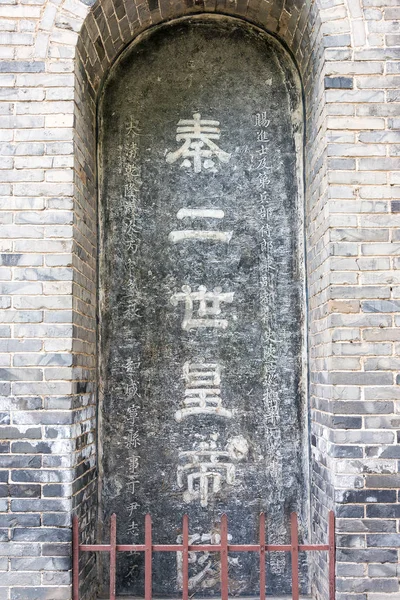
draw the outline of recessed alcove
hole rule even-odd
[[[300,79],[291,57],[277,40],[254,27],[233,19],[201,16],[154,28],[125,50],[111,70],[103,89],[99,111],[100,313],[100,371],[103,384],[100,400],[100,509],[102,522],[117,512],[119,543],[137,543],[144,537],[144,514],[152,514],[154,538],[159,544],[179,541],[182,514],[189,514],[191,543],[206,543],[218,536],[220,514],[227,513],[232,543],[252,543],[262,510],[267,514],[269,543],[287,543],[291,511],[300,513],[302,538],[309,536],[308,430],[307,425],[303,219],[303,109]],[[153,557],[154,595],[176,595],[180,592],[179,553]],[[190,571],[190,592],[218,596],[217,558],[193,556]],[[257,588],[257,561],[253,556],[231,556],[230,589],[237,595],[254,594]],[[142,557],[119,557],[116,583],[120,594],[142,594],[144,573]],[[290,560],[281,552],[267,558],[267,577],[270,593],[290,592]],[[301,556],[301,575],[304,591],[310,588],[306,558]],[[104,581],[107,586],[107,565],[103,564]]]

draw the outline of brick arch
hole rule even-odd
[[[323,8],[324,0],[252,0],[221,3],[215,0],[212,4],[206,0],[197,3],[193,0],[149,0],[134,2],[127,0],[97,0],[87,11],[76,38],[75,75],[74,167],[75,171],[74,205],[77,218],[75,230],[76,253],[74,262],[77,283],[87,296],[83,301],[92,307],[96,306],[97,219],[96,214],[97,195],[96,184],[96,110],[99,93],[110,68],[123,50],[141,34],[158,24],[197,14],[226,15],[250,22],[278,38],[290,51],[301,75],[304,91],[306,115],[305,164],[306,184],[306,228],[310,309],[310,347],[319,335],[312,328],[313,314],[322,311],[326,300],[320,281],[329,269],[323,246],[329,227],[329,221],[325,216],[328,197],[327,171],[325,97],[324,80],[327,60],[345,60],[351,51],[353,39],[347,7],[343,4],[332,8]],[[333,487],[330,483],[329,460],[322,450],[316,458],[313,477],[317,480],[316,490],[323,481],[324,491],[317,494],[313,500],[313,509],[315,514],[313,534],[316,540],[325,538],[326,514],[333,504]],[[83,303],[78,300],[79,309],[77,313],[76,366],[84,368],[86,359],[79,337],[85,328],[93,330],[93,311],[88,309],[86,315]],[[91,483],[77,483],[77,490],[81,484],[85,488],[75,496],[77,513],[87,513],[87,506],[95,504],[95,474],[93,470]],[[326,598],[327,585],[326,570],[323,563],[315,563],[316,597]],[[325,375],[311,362],[311,380],[317,381]],[[65,0],[58,13],[58,19],[62,21],[64,11],[69,12],[72,0]],[[87,521],[87,536],[93,537],[93,522]],[[317,436],[324,438],[321,426],[316,424]],[[87,564],[85,569],[88,574],[94,565]],[[91,379],[95,387],[96,376],[93,371]]]
[[[134,0],[96,0],[87,10],[86,16],[77,27],[77,35],[75,51],[75,132],[84,131],[89,138],[83,148],[81,139],[76,140],[83,152],[94,142],[95,121],[97,96],[110,67],[122,51],[139,35],[155,25],[190,15],[202,14],[227,15],[250,22],[278,38],[290,51],[301,74],[305,97],[306,119],[306,159],[310,167],[307,171],[314,180],[324,163],[322,159],[324,142],[321,138],[323,132],[324,96],[323,79],[328,61],[350,59],[355,37],[358,45],[362,43],[364,24],[361,11],[351,2],[347,5],[348,0],[342,0],[341,4],[332,7],[324,0],[227,0],[223,2],[204,0]],[[88,171],[88,156],[85,156],[86,167],[80,161],[76,170],[85,185],[94,182],[94,167]],[[62,24],[64,14],[71,10],[71,0],[65,0],[58,10],[58,18]],[[313,187],[307,187],[312,195]]]
[[[325,48],[340,48],[352,46],[351,28],[345,1],[340,5],[332,8],[323,8],[324,1],[298,0],[250,0],[246,3],[239,0],[222,2],[216,0],[212,3],[205,0],[196,3],[194,0],[178,1],[149,0],[130,3],[121,1],[104,0],[95,2],[90,9],[79,33],[77,44],[77,54],[87,74],[90,85],[96,93],[101,81],[109,67],[124,47],[142,32],[157,24],[189,15],[204,13],[228,15],[244,19],[275,35],[289,47],[303,76],[306,88],[308,82],[316,72],[314,67],[318,64]]]
[[[342,58],[351,47],[362,43],[364,22],[357,3],[343,0],[341,4],[332,7],[324,0],[227,0],[223,2],[204,0],[136,0],[132,2],[125,0],[96,0],[89,9],[79,31],[76,46],[76,64],[85,93],[89,93],[92,99],[96,97],[102,82],[112,64],[124,48],[141,33],[155,25],[185,16],[199,14],[213,14],[228,15],[245,20],[278,37],[290,50],[302,76],[305,93],[309,137],[315,138],[313,122],[318,122],[312,116],[321,96],[320,82],[328,52],[333,59]],[[68,8],[68,0],[59,9],[60,17]]]

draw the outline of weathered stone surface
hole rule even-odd
[[[268,537],[278,543],[288,541],[289,512],[305,510],[307,504],[303,471],[306,443],[302,371],[303,272],[301,266],[301,224],[296,147],[302,128],[301,104],[297,78],[285,53],[272,39],[236,24],[195,22],[160,30],[122,57],[106,86],[101,113],[101,190],[102,368],[104,381],[101,438],[103,447],[102,510],[105,521],[114,510],[119,518],[118,542],[142,542],[144,514],[152,513],[155,541],[173,543],[180,536],[182,514],[190,515],[190,534],[205,536],[217,533],[221,514],[226,511],[233,542],[243,543],[257,539],[258,512],[266,510],[271,524]],[[154,556],[154,592],[173,595],[180,586],[175,554]],[[119,557],[118,584],[120,593],[141,593],[143,589],[143,558]],[[240,558],[240,567],[231,567],[231,590],[239,594],[258,591],[257,559],[248,555]],[[191,566],[193,592],[218,593],[218,565],[211,561]],[[271,592],[289,591],[289,563],[283,554],[270,557],[268,579]],[[213,147],[206,132],[201,140],[189,138],[186,154],[183,138],[175,140],[179,120],[201,120],[200,126],[214,128]],[[200,451],[226,452],[212,457],[215,466],[201,467],[210,474],[189,491],[190,479],[206,461]],[[193,375],[194,365],[208,364],[208,383]],[[207,287],[205,313],[201,313],[196,295],[203,287]],[[205,393],[204,407],[199,406],[199,389]],[[215,412],[209,398],[222,404]],[[217,365],[221,369],[220,382],[214,377]],[[190,122],[180,124],[184,132],[191,128]],[[193,403],[184,406],[185,394]],[[197,451],[197,458],[182,453]]]

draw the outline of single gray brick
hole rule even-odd
[[[40,527],[41,523],[41,518],[39,514],[29,514],[23,513],[19,514],[13,513],[8,514],[0,514],[0,527],[14,528],[15,527]]]
[[[15,280],[27,280],[34,281],[38,280],[49,281],[55,280],[56,281],[72,281],[73,275],[72,269],[66,267],[62,268],[34,268],[28,268],[15,270]]]
[[[385,286],[341,286],[331,286],[330,291],[330,297],[333,299],[345,298],[350,299],[385,298],[390,298],[390,288]]]
[[[393,549],[386,549],[382,550],[374,549],[338,549],[336,555],[338,562],[367,563],[397,563],[398,560],[397,555],[397,550]]]
[[[386,416],[373,416],[365,417],[364,420],[365,428],[368,429],[396,429],[396,430],[400,429],[400,415],[390,415]]]
[[[8,322],[10,323],[15,322],[26,323],[43,322],[43,311],[20,311],[10,310],[6,311],[0,310],[0,322]]]
[[[381,547],[396,548],[400,548],[400,534],[372,534],[366,536],[367,542],[367,547]]]
[[[52,442],[44,441],[40,441],[38,442],[13,442],[11,446],[11,451],[15,453],[32,454],[38,453],[39,454],[52,453]],[[29,457],[30,464],[25,465],[21,463],[21,467],[28,466],[35,468],[35,464],[31,464],[34,457]],[[0,458],[0,465],[1,463],[1,456]],[[38,466],[41,467],[40,463]]]
[[[342,592],[336,592],[335,597],[336,600],[367,600],[367,595],[365,594],[358,594]]]
[[[337,577],[359,577],[365,575],[365,566],[362,564],[356,564],[339,563],[337,566]]]
[[[9,492],[9,496],[13,498],[41,498],[41,486],[38,484],[21,485],[17,484],[10,484],[8,487]]]
[[[368,490],[360,489],[356,490],[352,489],[349,490],[337,489],[335,491],[335,498],[336,502],[345,504],[352,503],[358,504],[363,503],[363,504],[394,503],[396,502],[396,490]],[[374,562],[380,562],[379,560]]]
[[[18,397],[12,396],[14,397],[10,397],[10,409],[16,411],[37,410],[43,407],[42,399],[38,396],[30,396]],[[0,403],[1,406],[1,400]]]
[[[40,468],[42,465],[41,456],[28,456],[10,455],[6,455],[0,454],[0,468],[5,468],[9,469],[16,468]],[[16,442],[17,445],[19,442]],[[20,443],[23,444],[23,442]]]
[[[70,586],[60,587],[33,587],[15,588],[11,589],[11,600],[70,600],[71,597]]]
[[[15,45],[28,46],[33,44],[34,39],[32,34],[22,33],[10,33],[2,32],[0,43],[2,45],[11,46]]]
[[[325,36],[323,38],[323,44],[325,48],[336,47],[334,48],[343,47],[351,47],[351,36],[346,34],[341,35],[337,35]]]
[[[360,429],[362,426],[362,417],[337,416],[333,416],[331,419],[331,427],[337,429]]]
[[[14,482],[33,482],[48,483],[69,482],[72,480],[73,476],[72,472],[68,470],[47,470],[42,469],[38,470],[30,469],[22,470],[24,469],[18,469],[11,472],[11,480]]]
[[[37,365],[38,366],[72,366],[73,359],[72,354],[58,353],[45,353],[41,354],[15,354],[13,358],[13,363],[15,367],[21,367]]]
[[[71,543],[49,543],[47,544],[43,544],[42,549],[42,556],[70,556],[71,552]]]
[[[6,309],[10,307],[11,305],[11,298],[8,296],[4,296],[0,297],[0,309]]]
[[[27,265],[32,266],[36,264],[39,266],[43,264],[43,259],[41,255],[14,253],[4,253],[0,255],[0,260],[2,265],[13,266],[20,266]]]
[[[67,572],[49,572],[45,571],[42,575],[42,583],[45,585],[68,585],[72,583],[72,575],[71,571]]]
[[[43,373],[42,369],[29,369],[25,368],[17,369],[0,369],[0,380],[7,381],[43,381]]]
[[[343,445],[333,444],[330,451],[332,457],[337,458],[363,458],[363,449],[361,446],[351,445]]]
[[[389,237],[389,230],[382,228],[383,229],[351,228],[345,229],[345,228],[331,230],[331,241],[357,241],[355,242],[363,241],[372,241],[376,242],[381,241],[381,242],[388,241]]]
[[[396,577],[397,573],[397,565],[391,564],[369,564],[368,567],[368,577]]]
[[[70,527],[72,523],[71,515],[60,513],[48,513],[43,515],[42,519],[43,521],[43,526],[62,527]]]
[[[387,488],[391,489],[400,487],[400,475],[389,474],[387,475],[367,475],[366,480],[366,486],[369,488],[379,488],[377,489]],[[399,539],[400,541],[400,534]]]
[[[394,443],[394,431],[348,430],[349,431],[340,430],[331,430],[329,433],[329,439],[336,443],[343,444],[386,444],[390,444]]]
[[[364,370],[367,371],[390,370],[400,370],[400,358],[388,357],[372,357],[374,358],[369,358],[365,360],[364,366]]]
[[[41,578],[39,573],[23,573],[7,572],[1,574],[1,584],[5,586],[14,586],[37,585],[41,585]]]
[[[14,512],[69,512],[71,508],[71,502],[68,500],[53,500],[51,499],[35,500],[17,499],[19,500],[11,500],[11,510]],[[29,556],[29,553],[25,554]]]
[[[325,82],[325,89],[335,88],[344,89],[351,89],[354,87],[353,78],[349,77],[338,76],[336,77],[325,77],[324,84]]]
[[[378,592],[382,593],[397,592],[399,589],[399,585],[397,579],[376,579],[362,578],[342,579],[338,578],[336,582],[336,589],[339,591],[360,592]]]
[[[41,282],[5,282],[0,283],[0,294],[30,294],[34,295],[41,294],[43,290]]]
[[[33,439],[40,439],[42,436],[40,427],[30,427],[32,428],[22,426],[20,427],[4,426],[0,426],[0,438],[4,440],[7,439],[22,439],[26,438]]]
[[[6,382],[0,382],[0,396],[9,396],[11,392],[11,384]]]
[[[40,556],[41,552],[41,544],[37,543],[28,543],[30,544],[22,543],[0,543],[0,556],[16,557],[21,556]]]
[[[393,402],[386,402],[382,401],[376,402],[364,402],[358,401],[354,402],[346,401],[342,402],[340,401],[333,401],[330,406],[333,413],[342,414],[353,414],[358,415],[373,414],[390,414],[393,412],[394,408]]]
[[[61,571],[71,569],[71,559],[67,557],[40,557],[36,558],[11,558],[11,569],[14,571]]]
[[[29,394],[46,395],[51,394],[64,396],[65,395],[73,392],[73,383],[69,381],[62,382],[50,381],[48,382],[34,382],[30,383],[22,382],[17,382],[13,383],[13,393],[16,395],[25,395]]]
[[[379,385],[393,385],[393,376],[391,373],[381,372],[378,373],[374,372],[351,372],[342,372],[330,373],[329,378],[330,383],[337,385],[368,385],[372,386]]]
[[[396,521],[392,519],[388,520],[382,519],[338,519],[336,522],[336,530],[342,532],[376,533],[377,532],[396,532]]]
[[[44,154],[45,146],[43,143],[27,142],[29,143],[20,143],[15,146],[15,154],[18,156],[40,156]]]
[[[370,301],[361,302],[361,307],[363,312],[367,313],[371,312],[372,313],[387,313],[400,312],[400,301],[388,300],[372,300]]]
[[[65,411],[46,411],[45,413],[41,411],[30,412],[26,411],[22,411],[18,413],[13,414],[13,425],[65,425],[72,424],[74,417],[71,411],[63,412]]]
[[[12,537],[13,541],[22,542],[20,541],[35,542],[70,542],[72,535],[71,529],[67,528],[53,528],[47,527],[45,528],[15,528],[12,532]]]
[[[41,61],[0,61],[0,72],[11,73],[9,72],[18,73],[16,72],[22,73],[27,72],[25,73],[45,72],[45,63]]]
[[[72,336],[72,324],[16,324],[14,327],[14,332],[16,337],[25,337],[29,338],[42,337],[68,337]]]

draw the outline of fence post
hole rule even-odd
[[[265,514],[261,512],[260,516],[259,527],[259,555],[260,563],[259,567],[260,573],[260,600],[265,600],[266,590],[266,577],[265,546],[266,542],[265,527]]]
[[[182,542],[183,546],[182,555],[182,600],[188,600],[189,591],[188,587],[189,571],[189,554],[188,550],[189,542],[189,523],[188,516],[186,513],[183,517],[182,528]]]
[[[299,545],[298,538],[298,521],[296,513],[291,513],[291,548],[292,570],[292,600],[299,600],[299,581],[298,546]]]
[[[145,519],[145,600],[152,600],[152,522],[150,514],[146,514]]]
[[[335,600],[335,516],[334,511],[330,511],[329,515],[328,532],[329,556],[329,600]]]
[[[72,564],[73,572],[72,574],[73,578],[73,600],[79,600],[79,526],[78,517],[75,515],[73,518],[73,566]]]
[[[221,600],[228,600],[228,536],[227,517],[225,513],[221,517]]]
[[[115,600],[116,594],[116,515],[115,513],[111,515],[110,530],[110,595],[110,600]]]

